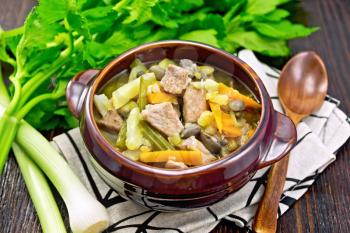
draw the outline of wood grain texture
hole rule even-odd
[[[322,29],[309,38],[292,41],[291,46],[294,53],[306,50],[315,50],[325,61],[329,76],[329,93],[342,101],[341,107],[349,116],[350,110],[350,97],[349,93],[350,87],[350,0],[303,0],[302,9],[298,9],[296,19],[301,22],[305,22],[309,25],[317,25]],[[350,201],[350,146],[348,142],[338,153],[337,160],[320,177],[310,189],[279,221],[277,232],[282,233],[327,233],[350,232],[350,209],[348,205]],[[4,172],[0,178],[0,232],[7,233],[34,233],[41,232],[40,225],[14,158],[11,155]],[[12,28],[21,25],[31,7],[35,4],[35,0],[0,0],[0,25],[6,29]],[[219,233],[242,233],[247,231],[239,229],[225,219],[212,232]],[[56,194],[66,225],[68,220],[65,208],[58,196]]]
[[[288,169],[289,155],[288,155],[276,163],[272,165],[268,175],[267,183],[263,197],[259,204],[258,210],[254,219],[253,230],[258,233],[272,233],[276,232],[277,228],[277,221],[276,217],[278,214],[279,203],[282,192],[283,194],[283,189]]]

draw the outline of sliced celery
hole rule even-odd
[[[134,80],[130,82],[129,82],[116,90],[112,93],[112,99],[113,105],[115,109],[119,109],[120,108],[127,103],[132,99],[138,95],[140,88],[140,78],[138,78]],[[153,80],[155,83],[156,79],[154,73],[148,73],[142,76],[145,80],[149,81]]]
[[[142,131],[145,138],[150,141],[154,149],[159,150],[173,150],[175,149],[161,134],[150,126],[144,121],[140,121],[140,126]]]
[[[137,108],[133,108],[135,109],[132,109],[127,119],[127,123],[126,140],[126,145],[129,150],[137,150],[141,146],[143,142],[143,138],[141,130],[139,126],[139,124],[141,117],[140,110]]]

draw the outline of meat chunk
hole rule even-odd
[[[104,128],[109,131],[116,132],[118,132],[122,126],[123,120],[118,113],[117,110],[113,109],[114,110],[109,110],[104,116],[98,123],[100,125]]]
[[[168,136],[172,136],[180,133],[183,129],[184,128],[181,122],[177,113],[170,102],[165,102],[163,103],[151,105],[147,105],[146,108],[142,111],[142,115],[145,120],[147,121],[154,127],[163,133]]]
[[[165,168],[174,169],[185,169],[189,167],[182,162],[177,162],[172,160],[168,160],[165,165]]]
[[[180,145],[178,146],[180,149],[191,150],[195,150],[200,151],[202,152],[203,164],[206,164],[216,159],[204,145],[198,140],[193,136],[190,137],[182,141]]]
[[[164,76],[160,82],[160,83],[164,90],[170,93],[175,94],[181,94],[186,87],[187,87],[191,80],[189,77],[189,72],[185,69],[181,67],[171,64],[169,64],[167,68]]]
[[[183,97],[183,115],[186,123],[190,122],[191,123],[197,122],[198,118],[200,117],[201,113],[207,110],[206,95],[206,93],[204,89],[197,89],[190,85],[190,86],[187,87]]]

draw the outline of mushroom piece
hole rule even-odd
[[[200,138],[205,147],[212,153],[217,154],[219,153],[221,149],[221,145],[218,139],[213,136],[210,136],[209,134],[202,132],[201,131]]]
[[[198,140],[193,136],[190,137],[182,141],[178,146],[180,149],[189,150],[194,150],[201,151],[202,153],[202,158],[203,164],[206,164],[210,162],[215,160],[215,158],[210,152],[202,143],[202,142]]]
[[[241,100],[235,99],[237,100],[231,100],[228,105],[231,110],[234,111],[243,111],[245,108],[245,103]]]
[[[149,71],[154,73],[157,80],[160,81],[163,77],[165,74],[165,69],[164,69],[158,65],[154,65],[150,67],[149,70]]]
[[[189,71],[191,75],[195,75],[193,74],[198,71],[196,63],[195,64],[192,60],[188,59],[181,59],[179,63],[181,67]]]
[[[200,128],[197,124],[190,123],[186,123],[185,126],[184,130],[182,131],[181,136],[183,138],[187,138],[191,136],[195,136],[195,135],[199,134],[201,129]]]

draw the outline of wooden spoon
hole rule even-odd
[[[296,126],[301,120],[320,108],[326,95],[328,84],[327,72],[324,64],[321,58],[314,52],[309,51],[297,54],[285,65],[281,73],[278,85],[278,90],[280,101],[287,115],[291,118]],[[272,233],[276,232],[277,224],[277,215],[280,198],[283,191],[288,166],[289,154],[281,160],[273,165],[269,173],[268,180],[264,195],[259,205],[254,221],[253,228],[254,232],[261,233]]]

